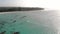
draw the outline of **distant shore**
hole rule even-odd
[[[5,12],[16,11],[26,11],[37,10],[44,10],[44,8],[32,7],[0,7],[0,12]]]

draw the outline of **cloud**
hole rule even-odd
[[[15,0],[0,0],[0,6],[17,6],[17,5],[19,1]]]
[[[60,0],[0,0],[0,7],[3,6],[15,6],[28,7],[40,7],[53,9],[59,9],[60,11],[60,3],[59,5],[60,1]]]

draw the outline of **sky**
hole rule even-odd
[[[59,5],[60,1],[60,0],[0,0],[0,7],[5,7],[3,6],[8,7],[14,6],[12,7],[16,6],[23,7],[41,7],[49,9],[53,9],[60,10],[60,3]]]

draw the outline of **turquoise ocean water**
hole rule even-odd
[[[5,30],[5,34],[14,34],[14,32],[19,32],[19,34],[57,34],[57,32],[55,26],[53,25],[53,21],[55,18],[56,17],[54,13],[56,12],[48,12],[36,11],[32,11],[26,12],[28,11],[22,12],[23,11],[19,12],[14,12],[10,13],[0,14],[0,33],[4,32]],[[54,16],[54,17],[53,18],[53,16]]]

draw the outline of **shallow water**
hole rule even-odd
[[[0,33],[2,33],[3,32],[6,34],[14,34],[14,32],[19,32],[19,34],[58,34],[58,28],[59,28],[57,24],[58,23],[59,23],[60,18],[59,20],[60,16],[58,13],[60,12],[54,11],[24,11],[26,12],[20,11],[22,12],[14,12],[10,13],[0,14]],[[5,31],[7,32],[4,32],[4,31]]]

